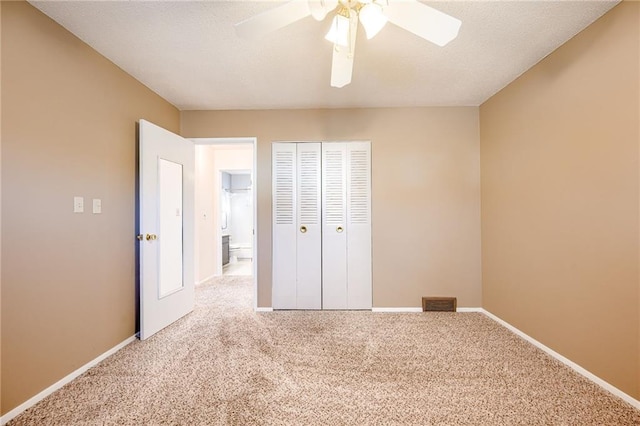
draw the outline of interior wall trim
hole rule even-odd
[[[407,313],[422,312],[422,307],[373,307],[371,312],[390,313]],[[456,311],[460,313],[471,312],[477,312],[484,313],[483,309],[478,307],[458,307]]]
[[[403,313],[418,312],[422,312],[422,308],[420,307],[374,307],[370,310],[373,312],[386,313]]]
[[[271,307],[256,307],[255,310],[255,312],[272,312],[273,310],[273,308]]]
[[[213,274],[197,282],[196,285],[200,285],[212,279],[217,276],[214,274]]]
[[[601,387],[607,391],[620,398],[635,408],[640,410],[640,401],[627,394],[584,368],[533,338],[485,309],[480,310],[487,316],[525,340],[537,347],[583,376]]]
[[[58,381],[7,413],[0,418],[0,425],[4,425],[8,422],[36,404],[62,387],[78,377],[88,370],[137,339],[134,335],[125,340],[74,371]]]

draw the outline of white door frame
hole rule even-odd
[[[257,194],[258,190],[257,167],[257,137],[235,137],[233,138],[188,138],[197,145],[223,145],[246,144],[251,144],[253,152],[253,161],[251,173],[253,177],[252,181],[253,197],[253,227],[254,231],[253,236],[252,252],[253,284],[254,289],[253,304],[254,310],[257,310],[257,302],[258,298],[257,287],[258,242],[257,215]],[[216,242],[218,249],[216,272],[221,263],[221,255],[222,235],[219,225],[216,230]],[[218,218],[220,217],[219,213],[220,207],[220,200],[216,200],[216,207],[218,210]]]

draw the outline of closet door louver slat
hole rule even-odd
[[[295,153],[290,151],[278,151],[275,153],[274,166],[275,173],[274,180],[275,216],[276,224],[293,224],[294,218],[294,184],[295,180],[294,169],[294,159]]]
[[[325,148],[324,153],[323,192],[324,196],[323,203],[325,215],[325,225],[344,225],[345,219],[345,187],[344,176],[345,172],[344,159],[345,154],[343,144],[332,143],[330,148]]]
[[[299,212],[299,222],[304,225],[313,225],[318,224],[319,212],[318,199],[319,201],[319,186],[318,177],[320,173],[320,168],[319,153],[314,151],[304,151],[300,153],[300,171],[299,175],[300,179],[299,204],[300,205]]]
[[[369,204],[370,198],[369,166],[369,159],[368,152],[363,149],[351,149],[349,153],[349,168],[350,172],[349,181],[349,224],[368,224],[370,208]]]

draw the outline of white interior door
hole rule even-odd
[[[145,120],[139,120],[139,211],[140,233],[140,339],[144,340],[193,310],[194,303],[194,188],[195,149],[193,143]]]

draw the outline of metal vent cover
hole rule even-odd
[[[422,297],[422,311],[425,312],[456,312],[457,306],[457,299],[454,297]]]

